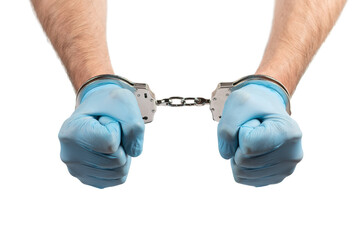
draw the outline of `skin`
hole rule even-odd
[[[107,0],[101,0],[92,1],[86,0],[31,0],[32,3],[41,24],[48,37],[65,67],[65,68],[76,92],[90,77],[102,74],[114,74],[110,60],[106,38],[106,20]]]
[[[294,93],[295,89],[311,60],[325,39],[337,20],[347,0],[276,0],[273,22],[272,28],[268,43],[262,60],[255,74],[262,74],[271,76],[283,83],[291,95]]]
[[[86,80],[94,76],[102,74],[113,74],[113,69],[111,65],[106,38],[106,16],[107,0],[101,0],[91,1],[87,0],[31,0],[41,24],[67,71],[69,77],[76,91],[77,91]],[[347,0],[276,0],[272,29],[264,55],[256,74],[262,74],[271,76],[282,82],[292,95],[300,79],[315,54],[336,22]]]
[[[106,0],[32,0],[33,5],[39,19],[45,31],[66,69],[70,79],[76,91],[91,77],[102,74],[113,74],[106,39],[106,10],[107,4]],[[276,0],[272,30],[261,63],[255,74],[268,75],[277,79],[288,89],[289,93],[293,94],[300,79],[315,54],[334,25],[347,0]],[[237,175],[245,176],[241,168],[235,168]],[[227,118],[236,117],[231,111]],[[94,183],[86,182],[86,184],[98,186]],[[258,102],[259,96],[255,94],[257,98],[253,102]],[[255,184],[261,186],[264,182],[258,182]],[[130,99],[130,96],[126,97],[122,94],[123,98]],[[236,102],[234,108],[240,105]],[[266,106],[260,105],[260,110]],[[231,140],[230,146],[235,141]],[[237,134],[229,134],[234,137]],[[287,176],[292,172],[286,172]]]

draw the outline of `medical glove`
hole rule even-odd
[[[274,84],[264,80],[259,80],[248,84],[232,92],[225,103],[221,119],[218,126],[218,145],[221,156],[226,159],[231,158],[231,165],[234,178],[236,182],[257,187],[264,186],[281,182],[284,178],[292,174],[297,164],[303,157],[301,142],[302,133],[298,125],[289,115],[286,110],[285,100],[279,92],[275,90]]]
[[[131,161],[131,156],[135,157],[141,154],[143,146],[144,128],[144,123],[135,97],[132,92],[106,80],[100,80],[97,87],[92,87],[89,91],[85,86],[80,103],[74,112],[63,124],[59,133],[59,138],[61,146],[61,159],[66,164],[70,174],[79,179],[82,183],[99,188],[104,188],[121,184],[125,182],[127,177]]]

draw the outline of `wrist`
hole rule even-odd
[[[106,66],[101,66],[101,64],[95,64],[94,66],[88,65],[90,66],[81,66],[82,70],[80,71],[68,70],[68,74],[73,85],[75,92],[78,93],[81,87],[90,79],[94,76],[96,76],[104,74],[114,74],[114,72],[112,68],[109,64],[106,64]]]
[[[291,115],[290,102],[290,98],[289,93],[286,87],[279,81],[269,76],[263,75],[251,75],[244,77],[239,80],[238,81],[233,83],[235,85],[234,86],[231,91],[235,91],[237,90],[245,87],[248,85],[257,85],[265,88],[268,89],[275,94],[281,99],[288,114]]]
[[[78,91],[76,95],[76,107],[81,103],[85,96],[87,94],[91,91],[97,90],[98,89],[103,86],[108,85],[114,85],[114,87],[118,87],[126,89],[133,93],[134,93],[135,89],[133,86],[135,84],[128,80],[119,76],[111,74],[101,74],[103,75],[98,75],[91,78],[86,81],[80,86]]]
[[[84,83],[79,89],[76,96],[76,107],[79,105],[88,93],[98,90],[105,86],[113,85],[114,87],[118,87],[122,88],[121,84],[118,83],[118,81],[115,81],[109,77],[107,79],[107,76],[112,76],[110,75],[100,75],[95,77],[91,78]]]
[[[281,55],[275,54],[269,58],[264,57],[260,65],[256,71],[255,74],[265,75],[270,76],[276,79],[284,85],[288,91],[290,96],[292,96],[301,77],[304,71],[300,67],[301,64],[294,64],[295,60],[291,59],[287,59],[285,55]]]

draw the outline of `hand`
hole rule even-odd
[[[221,156],[226,159],[231,158],[231,165],[235,181],[244,184],[258,187],[281,182],[284,178],[292,174],[297,163],[302,159],[303,155],[301,144],[302,133],[297,124],[289,115],[286,111],[284,100],[279,93],[268,86],[268,82],[256,81],[256,83],[251,83],[231,93],[225,104],[221,119],[218,126],[218,143]]]
[[[59,133],[59,138],[61,145],[61,159],[66,164],[71,175],[79,179],[82,183],[99,188],[103,188],[118,185],[124,183],[127,177],[131,161],[130,156],[135,157],[141,154],[143,145],[144,129],[144,123],[134,95],[128,90],[102,80],[98,86],[86,92],[86,88],[80,104],[72,115],[64,122]]]

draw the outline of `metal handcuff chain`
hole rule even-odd
[[[199,97],[169,97],[171,98],[166,98],[159,100],[156,101],[156,105],[159,106],[169,106],[173,107],[192,106],[203,106],[210,103],[210,99],[207,99]]]
[[[210,99],[199,97],[181,97],[177,96],[156,100],[155,94],[150,89],[146,83],[135,83],[116,75],[107,74],[103,75],[99,75],[92,78],[83,84],[77,93],[76,102],[76,107],[79,105],[81,100],[85,93],[90,90],[102,84],[102,80],[106,80],[106,84],[115,84],[131,91],[135,95],[144,123],[148,123],[152,122],[158,106],[182,107],[185,106],[203,106],[209,104],[212,115],[214,121],[220,121],[224,105],[227,98],[231,93],[233,91],[252,83],[256,83],[256,81],[266,82],[267,86],[279,93],[285,102],[287,112],[291,115],[290,106],[290,96],[284,85],[272,77],[264,75],[250,75],[242,78],[234,82],[223,82],[219,83],[216,89],[212,93]],[[85,92],[84,89],[88,90]]]

